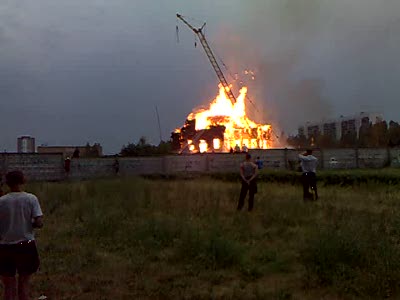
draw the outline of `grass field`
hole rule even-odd
[[[46,215],[45,226],[37,235],[42,262],[41,271],[33,278],[33,294],[36,298],[43,293],[50,299],[377,299],[386,298],[399,299],[400,265],[400,192],[397,185],[359,184],[355,186],[327,186],[320,189],[320,202],[303,204],[300,185],[260,182],[254,212],[243,211],[239,213],[235,210],[240,187],[239,183],[206,178],[191,180],[154,180],[137,178],[66,183],[38,183],[28,186],[28,190],[38,195]]]

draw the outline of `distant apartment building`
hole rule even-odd
[[[364,124],[374,124],[383,121],[383,115],[379,113],[374,113],[363,112],[354,115],[346,116],[342,116],[336,119],[332,119],[314,122],[308,122],[298,128],[298,134],[303,135],[308,138],[315,137],[322,134],[326,136],[330,136],[336,140],[340,140],[343,135],[350,134],[355,134],[358,138],[360,127]]]
[[[102,147],[100,144],[96,143],[91,146],[92,145],[80,146],[40,146],[39,145],[37,149],[39,154],[45,154],[62,153],[64,157],[75,157],[73,156],[82,157],[99,157],[103,155],[102,151]]]
[[[333,139],[337,139],[338,137],[338,131],[339,131],[337,122],[331,122],[333,121],[325,123],[322,126],[322,131],[323,135],[332,137]]]
[[[35,138],[34,138],[30,136],[19,136],[17,140],[17,152],[20,153],[35,153]]]

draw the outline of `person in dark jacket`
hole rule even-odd
[[[119,162],[120,161],[116,158],[113,164],[115,174],[118,175],[119,173],[120,166]]]
[[[248,191],[249,193],[248,211],[252,211],[254,204],[254,197],[257,192],[257,185],[256,181],[257,173],[257,165],[251,161],[251,155],[247,152],[245,161],[240,165],[240,173],[242,181],[242,184],[237,210],[241,210],[244,205],[244,200],[247,195]]]
[[[67,177],[68,177],[71,169],[71,161],[69,157],[67,157],[64,162],[64,169]]]

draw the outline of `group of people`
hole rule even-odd
[[[254,198],[257,191],[257,180],[258,170],[263,169],[263,163],[258,156],[255,162],[252,162],[252,157],[248,152],[246,155],[245,161],[241,163],[240,168],[241,184],[241,189],[238,203],[237,210],[241,210],[243,208],[245,199],[249,192],[248,207],[248,211],[252,211],[254,206]],[[298,156],[302,171],[303,199],[305,201],[317,200],[318,199],[316,171],[318,160],[312,153],[311,148]]]
[[[233,153],[246,153],[248,152],[248,148],[244,143],[241,149],[239,145],[240,144],[236,144],[234,148],[231,147],[229,152],[232,154]]]

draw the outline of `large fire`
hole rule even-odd
[[[208,109],[201,109],[194,112],[190,113],[183,128],[177,129],[173,135],[178,139],[181,152],[217,152],[240,151],[248,149],[266,149],[271,147],[271,125],[258,124],[251,120],[246,115],[246,110],[245,101],[247,90],[246,86],[242,88],[235,104],[227,97],[223,86],[219,85],[219,95],[213,100]]]

